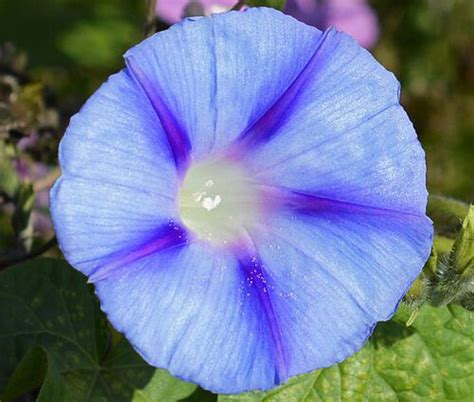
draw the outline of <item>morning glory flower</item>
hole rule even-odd
[[[320,29],[324,29],[333,26],[339,30],[349,34],[358,41],[360,45],[366,48],[372,48],[377,41],[379,33],[378,21],[375,13],[366,0],[287,0],[284,11],[288,14],[293,16],[301,21],[314,26]]]
[[[133,47],[125,55],[126,67],[107,81],[74,116],[61,143],[59,153],[62,175],[51,191],[52,215],[60,245],[68,261],[94,284],[103,309],[116,329],[122,332],[147,362],[215,392],[230,393],[275,387],[289,377],[340,362],[363,346],[378,321],[390,319],[404,293],[419,273],[431,249],[432,225],[426,216],[425,157],[409,119],[399,103],[399,82],[349,36],[332,29],[322,32],[272,9],[256,8],[243,13],[231,12],[183,21]]]
[[[156,6],[156,14],[164,21],[170,23],[176,23],[185,17],[196,16],[209,15],[213,13],[218,13],[230,10],[236,3],[236,0],[158,0]]]

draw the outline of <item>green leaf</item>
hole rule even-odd
[[[6,388],[2,395],[2,399],[7,400],[13,400],[21,396],[26,392],[32,391],[40,386],[44,380],[47,367],[47,357],[44,349],[40,347],[34,347],[24,356],[11,377]]]
[[[268,392],[257,392],[238,395],[221,395],[218,402],[294,402],[341,401],[355,402],[410,401],[429,400],[434,401],[457,400],[471,400],[474,387],[474,324],[470,313],[458,306],[447,308],[435,308],[426,306],[421,310],[417,319],[411,327],[404,326],[410,312],[401,309],[394,320],[384,323],[380,323],[370,340],[362,350],[338,365],[293,378],[286,384]]]
[[[188,397],[184,399],[180,400],[180,402],[216,402],[218,397],[218,395],[214,394],[211,392],[203,389],[199,387],[197,387],[193,394]]]
[[[45,353],[47,364],[45,379],[38,398],[39,402],[131,401],[136,402],[174,401],[187,397],[197,387],[174,378],[165,371],[156,369],[146,364],[123,338],[116,343],[111,342],[106,320],[99,307],[91,286],[86,284],[86,278],[66,264],[63,260],[42,259],[11,267],[0,274],[0,357],[0,390],[2,402],[9,401],[14,394],[30,391],[35,379],[33,375],[27,374],[36,349],[41,348]],[[24,372],[24,383],[20,385],[19,372]]]

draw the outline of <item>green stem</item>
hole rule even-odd
[[[27,254],[20,255],[11,257],[0,261],[0,271],[18,263],[32,259],[37,257],[41,255],[56,245],[57,241],[56,236],[54,237],[35,250]]]

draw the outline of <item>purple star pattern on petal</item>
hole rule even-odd
[[[396,79],[348,36],[333,29],[322,32],[271,9],[255,8],[243,13],[231,12],[179,23],[137,45],[126,53],[126,69],[110,77],[72,120],[59,149],[62,175],[51,191],[52,214],[60,245],[68,261],[94,284],[103,309],[116,329],[122,332],[147,362],[218,393],[232,393],[273,387],[290,377],[339,362],[361,348],[378,321],[389,319],[430,253],[433,226],[425,214],[426,198],[424,154],[409,119],[399,104],[399,85]]]

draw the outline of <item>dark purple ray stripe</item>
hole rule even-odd
[[[162,125],[165,132],[179,173],[182,177],[187,169],[189,162],[191,147],[190,139],[168,107],[160,95],[161,91],[156,83],[151,82],[143,71],[133,57],[129,56],[126,60],[126,64],[129,70],[143,89],[151,103]]]
[[[271,287],[269,287],[262,263],[255,251],[252,256],[245,253],[238,253],[238,257],[239,264],[248,286],[254,290],[264,311],[274,347],[276,367],[276,376],[275,381],[277,385],[288,378],[288,371],[286,362],[282,337],[278,322],[271,299]]]
[[[146,257],[152,254],[173,248],[185,246],[189,240],[189,236],[185,228],[178,225],[171,221],[168,224],[164,225],[157,230],[152,239],[146,242],[132,250],[125,253],[121,252],[114,255],[110,256],[110,262],[99,266],[93,271],[88,280],[89,283],[94,283],[109,277],[117,269],[131,263]]]
[[[300,213],[309,215],[326,212],[343,213],[351,213],[386,216],[397,216],[409,218],[425,218],[424,215],[412,212],[408,212],[355,203],[328,198],[284,188],[280,188],[269,186],[262,186],[263,192],[273,199],[277,208],[289,209]]]
[[[249,128],[236,140],[236,147],[241,149],[241,153],[269,140],[273,137],[278,130],[287,120],[291,115],[299,97],[299,95],[310,78],[314,75],[320,61],[318,57],[323,46],[329,36],[336,31],[331,28],[323,33],[313,54],[305,66],[290,85],[275,103]]]

